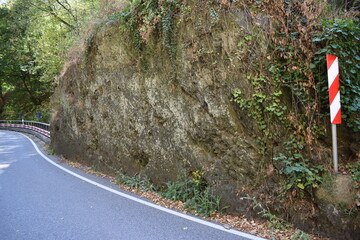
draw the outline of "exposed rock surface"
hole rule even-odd
[[[320,188],[316,191],[315,195],[317,204],[320,210],[320,217],[332,227],[326,229],[334,229],[338,228],[345,229],[344,234],[342,237],[344,239],[356,239],[355,231],[359,237],[360,231],[360,215],[356,213],[356,201],[357,192],[354,188],[354,183],[350,176],[338,174],[333,176],[322,184]],[[331,233],[331,230],[326,230],[330,233]]]
[[[231,99],[231,95],[234,89],[239,88],[246,89],[250,88],[249,84],[241,78],[241,74],[234,74],[235,70],[221,62],[215,67],[210,65],[204,66],[199,58],[193,56],[194,46],[182,39],[179,51],[177,71],[177,80],[170,80],[171,70],[166,51],[155,46],[154,56],[149,59],[149,73],[140,72],[132,58],[132,51],[123,32],[119,31],[118,24],[108,23],[96,36],[86,61],[69,66],[61,78],[54,97],[58,104],[54,110],[52,125],[53,146],[56,151],[77,160],[85,160],[92,164],[105,163],[112,168],[130,174],[143,173],[158,185],[175,179],[182,174],[198,170],[206,170],[209,181],[218,182],[230,182],[235,186],[250,185],[261,167],[256,143],[249,132],[252,125],[240,120]],[[231,31],[211,37],[215,41],[209,44],[218,44],[219,54],[236,46],[236,31]],[[188,37],[194,34],[194,29],[184,29]]]
[[[240,199],[246,195],[246,188],[265,179],[265,173],[272,177],[275,171],[271,164],[262,162],[259,147],[255,140],[258,133],[253,122],[230,100],[234,89],[241,89],[245,94],[250,94],[252,87],[247,78],[246,66],[230,61],[226,56],[233,56],[240,38],[243,39],[242,31],[251,31],[251,21],[247,20],[248,16],[241,11],[233,16],[235,20],[226,26],[226,31],[209,31],[204,27],[193,24],[178,25],[176,79],[172,78],[174,70],[167,52],[155,38],[151,38],[148,43],[151,53],[139,59],[129,42],[129,35],[120,30],[118,22],[110,21],[97,31],[90,44],[85,57],[74,58],[67,66],[59,81],[53,99],[52,146],[56,152],[72,160],[84,162],[106,171],[120,171],[129,175],[141,174],[148,176],[156,185],[162,185],[184,174],[199,170],[206,172],[205,177],[214,192],[222,195],[224,204],[230,205],[229,211],[248,213],[251,207]],[[293,211],[291,218],[293,222],[298,222],[306,229],[312,229],[312,223],[321,220],[316,214],[311,221]],[[259,46],[254,46],[254,59],[259,54],[265,54],[267,46],[264,35],[264,41],[259,40]],[[266,17],[260,17],[258,24],[271,25]],[[281,124],[272,130],[281,136],[283,130]],[[270,177],[267,184],[278,187],[278,183]],[[342,234],[343,229],[332,231],[328,234]],[[147,64],[145,69],[140,66],[143,59]],[[311,211],[308,203],[306,211]],[[286,209],[283,205],[277,209]],[[323,227],[328,228],[327,222]]]
[[[344,175],[335,175],[327,182],[322,185],[316,192],[316,196],[318,200],[329,203],[337,205],[343,205],[343,207],[347,207],[355,205],[355,198],[356,192],[353,187],[353,182],[350,176]]]

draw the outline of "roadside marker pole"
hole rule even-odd
[[[333,156],[333,160],[334,172],[337,173],[338,173],[338,159],[337,142],[337,131],[336,124],[332,124],[332,140]]]
[[[336,124],[341,124],[341,113],[340,96],[340,92],[339,69],[338,58],[333,55],[326,55],[327,64],[328,80],[329,94],[330,112],[330,116],[332,127],[332,137],[333,159],[334,170],[336,174],[338,171],[338,163],[337,140],[337,135]]]

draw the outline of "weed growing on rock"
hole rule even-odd
[[[176,37],[176,25],[175,20],[181,10],[186,8],[186,3],[178,0],[165,0],[163,1],[152,0],[145,2],[135,1],[130,4],[124,9],[120,15],[116,15],[123,21],[123,30],[127,31],[130,35],[130,41],[138,55],[139,59],[143,60],[144,55],[146,55],[147,44],[150,38],[150,35],[155,32],[158,33],[158,37],[168,54],[172,69],[171,77],[172,79],[176,78],[176,48],[177,44]]]
[[[272,91],[268,91],[274,87],[268,84],[268,80],[263,74],[259,74],[259,76],[248,75],[248,79],[251,83],[253,88],[253,93],[251,96],[247,97],[239,90],[234,91],[233,96],[233,101],[239,105],[240,109],[248,111],[247,112],[248,117],[254,119],[258,130],[262,135],[257,137],[258,142],[260,143],[262,156],[265,156],[267,149],[266,143],[273,138],[273,133],[271,132],[269,127],[274,119],[280,120],[284,125],[285,123],[284,118],[287,107],[281,103],[280,97],[282,96],[282,90]]]
[[[92,165],[91,168],[92,171],[95,172],[99,172],[99,170],[97,166],[96,165]]]
[[[292,226],[291,224],[273,214],[268,207],[257,200],[256,197],[251,197],[247,196],[249,197],[243,197],[242,200],[250,200],[252,203],[252,207],[257,213],[260,217],[267,220],[267,225],[269,229],[272,229],[270,234],[274,235],[277,229],[278,230],[287,232]],[[312,239],[308,234],[300,230],[296,230],[289,239],[294,240],[308,240]]]
[[[55,155],[55,150],[53,149],[49,149],[48,153],[50,154],[48,155]]]
[[[357,163],[351,164],[350,163],[346,165],[346,167],[349,171],[354,181],[359,182],[360,182],[360,162],[355,162]]]
[[[304,197],[304,191],[307,190],[311,195],[312,193],[311,189],[318,188],[323,181],[323,179],[320,174],[324,171],[324,167],[320,166],[312,166],[306,158],[301,154],[301,149],[304,147],[293,140],[284,143],[285,153],[278,153],[280,154],[272,159],[277,162],[280,167],[280,173],[286,177],[286,181],[285,190],[294,191],[299,197]]]
[[[162,194],[162,196],[171,200],[176,201],[181,201],[185,203],[185,209],[192,211],[196,211],[196,213],[203,215],[207,217],[211,216],[215,212],[221,212],[220,202],[221,198],[220,196],[216,196],[212,194],[210,188],[207,184],[205,180],[202,176],[203,174],[198,171],[196,171],[192,173],[194,178],[172,182],[167,183],[167,187]]]
[[[291,240],[311,240],[311,239],[308,234],[307,234],[304,232],[300,230],[297,230],[292,237]]]
[[[136,188],[142,191],[156,191],[156,189],[155,187],[150,181],[147,177],[135,176],[131,177],[119,172],[118,174],[117,172],[116,184],[122,184],[132,189]]]
[[[271,212],[267,206],[265,206],[254,197],[248,197],[250,196],[241,198],[243,200],[249,200],[251,201],[253,206],[252,205],[253,210],[255,210],[260,217],[267,220],[267,224],[269,228],[284,230],[291,226],[283,220],[272,213]]]
[[[221,212],[220,202],[221,198],[220,196],[216,196],[212,194],[210,188],[207,184],[201,172],[197,171],[192,173],[193,177],[192,179],[185,179],[173,182],[169,182],[166,187],[162,191],[158,193],[163,197],[173,201],[180,201],[184,203],[184,208],[191,212],[195,212],[206,217],[210,217],[214,212]],[[116,184],[121,184],[132,189],[137,189],[141,191],[148,191],[157,192],[158,189],[154,186],[148,178],[139,176],[133,176],[135,177],[128,176],[122,173],[118,172],[116,180]]]

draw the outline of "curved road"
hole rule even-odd
[[[85,239],[100,240],[122,239],[127,240],[139,239],[143,240],[150,239],[154,240],[171,239],[202,239],[206,240],[217,239],[231,240],[240,239],[252,239],[256,240],[260,238],[233,230],[226,230],[222,226],[157,206],[145,200],[121,191],[106,180],[88,174],[60,163],[56,158],[42,153],[30,139],[20,133],[0,130],[0,239],[7,240],[48,240],[59,239],[68,240],[72,239],[81,240]]]

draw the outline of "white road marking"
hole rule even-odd
[[[56,163],[50,159],[41,152],[38,147],[34,142],[34,141],[24,134],[20,133],[24,136],[31,142],[38,154],[42,157],[47,161],[58,168],[84,181],[103,189],[107,191],[111,192],[120,196],[139,203],[156,209],[176,216],[198,223],[222,231],[236,235],[247,238],[251,240],[265,240],[264,238],[258,237],[232,229],[225,229],[223,226],[203,220],[195,217],[178,212],[143,200],[127,194],[121,192],[108,187],[98,183],[80,175],[69,170]]]

